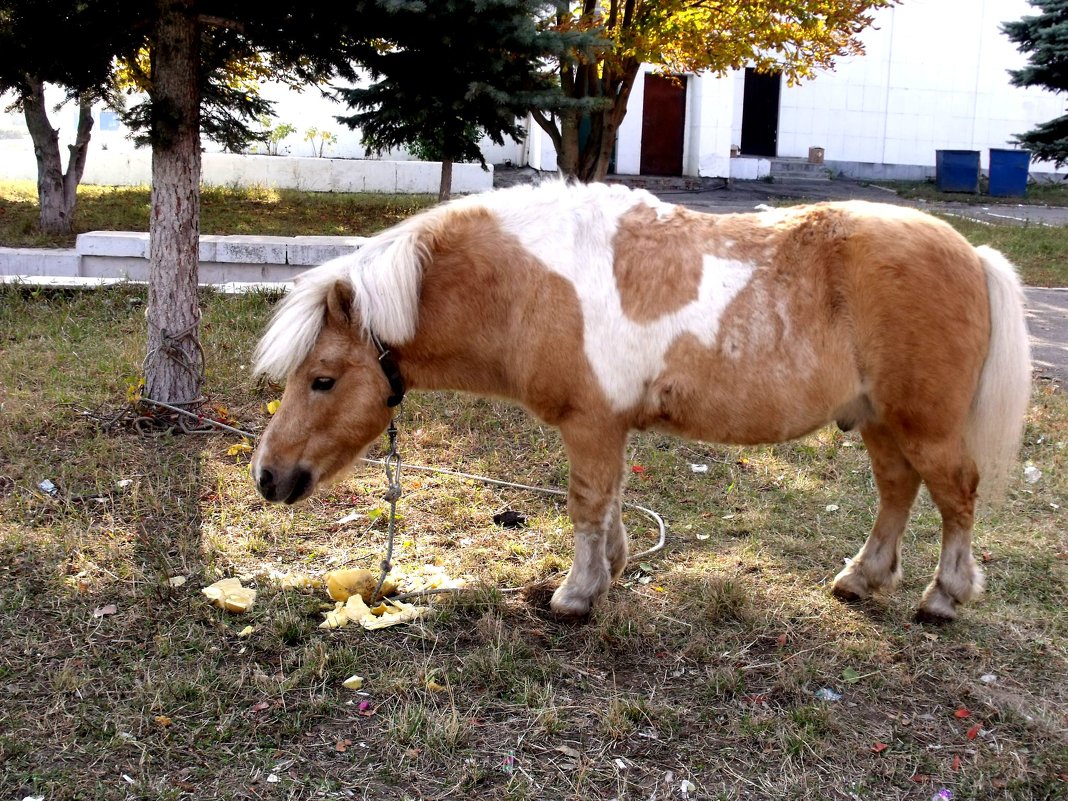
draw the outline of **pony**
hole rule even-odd
[[[948,224],[911,208],[863,202],[835,202],[749,214],[705,215],[623,186],[550,182],[475,195],[427,210],[373,237],[356,252],[300,274],[274,315],[255,352],[255,371],[286,382],[284,394],[253,455],[252,477],[265,500],[294,504],[352,465],[387,427],[404,389],[453,390],[512,399],[560,431],[569,462],[567,509],[574,531],[574,564],[552,596],[550,609],[561,617],[584,617],[625,568],[628,553],[620,500],[629,432],[650,429],[723,444],[775,443],[799,437],[833,421],[843,430],[858,429],[868,451],[880,500],[868,540],[832,581],[833,595],[855,601],[889,590],[901,579],[901,537],[922,481],[943,519],[940,559],[915,613],[923,621],[948,621],[982,589],[982,574],[971,553],[971,538],[977,498],[998,495],[1019,447],[1032,379],[1021,287],[1012,264],[990,247],[973,247]]]

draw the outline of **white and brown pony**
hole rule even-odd
[[[287,382],[280,406],[253,458],[253,477],[266,500],[295,503],[350,466],[385,429],[402,388],[457,390],[512,399],[560,430],[570,461],[568,507],[576,540],[574,565],[551,601],[556,614],[583,616],[625,568],[628,546],[619,508],[628,433],[650,428],[717,443],[771,443],[797,438],[831,421],[862,433],[880,495],[879,513],[865,545],[833,581],[834,594],[861,600],[899,580],[901,537],[921,481],[926,484],[943,520],[941,558],[917,612],[922,619],[950,619],[983,585],[970,549],[977,492],[998,489],[1018,449],[1030,387],[1029,353],[1020,286],[1012,266],[995,250],[973,247],[947,224],[909,208],[858,202],[829,203],[756,214],[706,216],[621,186],[549,184],[481,194],[426,211],[371,239],[358,251],[300,275],[257,348],[256,370]]]

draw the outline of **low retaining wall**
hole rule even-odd
[[[354,252],[367,240],[362,237],[302,236],[292,237],[266,236],[227,236],[201,235],[199,247],[199,280],[204,285],[277,283],[291,280],[302,271],[331,259]],[[79,235],[74,249],[0,248],[0,276],[107,279],[148,281],[149,234],[137,232],[90,232]]]
[[[362,192],[400,194],[438,194],[441,162],[314,158],[216,153],[203,153],[202,158],[202,184],[217,186],[263,186],[319,192]],[[130,152],[94,150],[87,160],[82,184],[133,186],[151,185],[151,153],[145,149]],[[37,181],[37,168],[32,146],[20,141],[0,143],[0,177]],[[492,190],[493,180],[492,166],[487,172],[477,164],[453,164],[452,191],[458,195]]]

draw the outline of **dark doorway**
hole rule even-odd
[[[781,79],[781,72],[759,73],[752,67],[745,70],[741,136],[740,148],[743,155],[750,155],[775,157],[777,153],[777,141]]]
[[[640,165],[640,174],[680,176],[683,170],[683,152],[686,115],[686,78],[682,76],[663,76],[647,74],[644,79],[644,95]]]

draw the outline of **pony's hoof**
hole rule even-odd
[[[957,610],[960,602],[944,588],[940,580],[936,580],[931,583],[925,591],[915,615],[916,622],[932,624],[944,624],[955,620],[957,616]]]
[[[871,597],[872,593],[867,581],[847,567],[837,575],[832,584],[831,591],[834,596],[840,600],[852,603],[866,601]]]
[[[915,622],[926,625],[942,626],[953,622],[956,618],[956,612],[954,611],[948,615],[940,611],[936,611],[922,607],[918,607],[914,616]]]
[[[561,586],[554,592],[550,604],[551,611],[556,617],[567,620],[579,620],[587,618],[590,614],[592,609],[592,599],[573,595],[567,592],[566,586]]]

